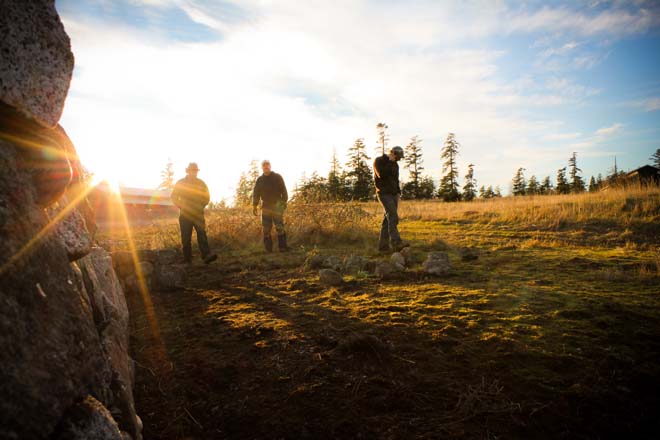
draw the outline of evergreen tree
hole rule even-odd
[[[297,201],[301,201],[305,203],[314,203],[328,201],[330,194],[328,190],[328,180],[320,176],[314,171],[309,179],[304,175],[296,186],[294,194],[294,199]]]
[[[370,158],[366,155],[366,147],[362,138],[356,140],[354,144],[349,150],[349,160],[347,164],[348,172],[346,175],[348,179],[348,185],[350,188],[350,200],[367,201],[373,198],[374,188],[371,170],[367,162]]]
[[[532,195],[536,195],[540,194],[540,185],[535,175],[532,175],[527,183],[526,194]]]
[[[553,188],[551,181],[549,176],[546,176],[543,180],[540,186],[539,191],[540,194],[546,195],[551,193]]]
[[[413,136],[408,144],[405,148],[405,152],[404,163],[409,172],[409,180],[403,189],[407,189],[408,197],[406,198],[416,199],[420,199],[420,184],[422,179],[423,163],[421,145],[421,139],[417,136]]]
[[[471,201],[477,196],[476,189],[476,180],[474,177],[474,164],[469,164],[467,173],[465,177],[465,185],[463,186],[463,190],[462,194],[463,200]]]
[[[512,195],[517,196],[525,195],[526,189],[526,183],[524,175],[524,171],[525,169],[521,167],[517,170],[512,182]]]
[[[658,148],[652,155],[649,159],[650,160],[652,165],[658,168],[660,168],[660,148]]]
[[[436,189],[434,180],[429,176],[424,176],[421,180],[419,185],[418,194],[418,199],[432,199],[436,193]]]
[[[502,197],[501,190],[499,186],[496,186],[494,191],[493,194],[494,197]]]
[[[594,177],[592,175],[589,182],[588,191],[591,192],[595,192],[598,190],[598,186]]]
[[[558,194],[568,194],[571,188],[566,178],[566,166],[557,171],[556,186],[556,190]]]
[[[333,149],[333,154],[331,162],[331,167],[327,179],[327,184],[328,196],[330,200],[337,201],[343,200],[346,192],[345,174],[341,169],[341,165],[338,159],[337,154],[335,149]]]
[[[252,202],[252,193],[257,179],[259,175],[259,171],[256,160],[251,160],[249,171],[241,173],[236,189],[234,199],[236,206],[249,206]]]
[[[481,198],[485,198],[486,190],[484,185],[482,185],[479,189],[478,194],[480,199]]]
[[[173,165],[172,160],[168,158],[168,162],[166,164],[164,169],[160,173],[161,178],[161,182],[157,189],[160,190],[173,190],[175,182],[174,181],[174,169]]]
[[[580,174],[582,170],[577,167],[577,154],[578,153],[574,152],[569,160],[569,166],[570,188],[571,192],[576,193],[584,192],[585,188],[585,183]]]
[[[442,170],[444,174],[441,179],[438,194],[444,201],[451,202],[460,200],[460,194],[458,190],[459,186],[458,181],[458,172],[456,164],[456,159],[458,155],[458,150],[460,145],[456,139],[454,133],[449,133],[441,153],[441,157],[443,160],[443,166]]]

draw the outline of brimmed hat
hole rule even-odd
[[[396,147],[392,147],[390,151],[399,159],[402,159],[404,156],[404,152],[403,148],[399,146],[394,146]]]
[[[186,171],[199,171],[199,167],[198,167],[197,163],[193,162],[191,162],[186,169]]]

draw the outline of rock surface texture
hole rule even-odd
[[[0,100],[18,110],[46,127],[54,127],[61,115],[72,75],[74,59],[70,46],[70,41],[56,11],[54,0],[32,0],[28,1],[0,0],[0,28],[2,36],[0,40]]]
[[[81,195],[80,165],[75,149],[62,129],[56,125],[62,110],[73,68],[73,60],[68,39],[51,0],[16,1],[0,0],[0,397],[0,439],[41,439],[58,438],[141,439],[141,422],[135,413],[132,392],[132,362],[128,354],[128,313],[124,296],[107,252],[92,247],[88,224],[94,223]]]

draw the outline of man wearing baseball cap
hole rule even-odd
[[[398,229],[398,204],[401,191],[399,183],[399,167],[397,162],[404,157],[404,150],[399,146],[395,146],[388,153],[376,158],[374,162],[374,179],[377,195],[380,202],[384,209],[384,216],[381,228],[379,242],[379,251],[384,252],[388,252],[392,249],[397,252],[410,245],[402,241]]]
[[[198,245],[200,250],[203,261],[208,264],[217,259],[217,255],[210,252],[206,231],[204,214],[204,210],[210,199],[208,188],[204,181],[198,178],[199,167],[196,163],[191,162],[186,169],[186,177],[178,181],[175,186],[171,196],[172,201],[180,210],[179,222],[180,226],[182,246],[185,263],[192,263],[192,234],[193,228],[196,232]]]
[[[287,240],[283,219],[283,214],[286,208],[288,199],[288,194],[285,183],[281,175],[271,170],[271,164],[269,160],[265,160],[261,163],[263,174],[257,178],[253,192],[253,212],[255,216],[258,215],[258,206],[260,201],[262,205],[262,217],[263,239],[264,247],[267,252],[272,252],[273,248],[273,243],[271,233],[274,224],[278,238],[278,247],[280,252],[288,251]]]

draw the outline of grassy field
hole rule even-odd
[[[264,256],[259,245],[259,222],[245,210],[223,210],[208,214],[212,245],[221,254],[218,264],[190,266],[185,288],[175,292],[150,292],[159,332],[152,331],[141,296],[129,295],[133,355],[137,361],[136,403],[148,439],[221,438],[658,438],[660,404],[660,191],[641,189],[594,194],[501,199],[468,203],[402,202],[401,232],[412,243],[416,262],[399,280],[383,281],[360,273],[338,288],[319,286],[317,273],[302,268],[309,253],[343,256],[354,254],[385,260],[373,251],[381,212],[376,204],[291,206],[287,215],[294,252]],[[177,247],[178,237],[174,218],[133,229],[139,248]],[[442,278],[426,276],[419,268],[427,250],[447,250],[454,266],[451,275]],[[102,229],[98,241],[109,247],[126,247],[126,236]],[[458,249],[472,247],[480,258],[462,262]]]

